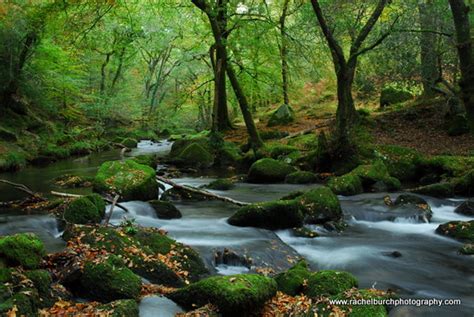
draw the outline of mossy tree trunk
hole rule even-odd
[[[461,78],[459,83],[461,90],[461,98],[464,104],[471,130],[474,131],[474,63],[471,34],[470,31],[469,12],[470,8],[465,4],[464,0],[449,0],[450,5],[453,17],[456,34],[457,48],[460,64]]]
[[[423,88],[423,95],[429,97],[433,96],[435,92],[433,88],[435,84],[440,77],[440,72],[438,66],[438,56],[436,46],[437,35],[434,33],[437,29],[436,20],[436,12],[434,12],[434,5],[433,0],[424,0],[419,2],[418,6],[420,26],[421,30],[420,39],[421,72]]]
[[[289,70],[288,61],[288,44],[286,30],[286,19],[288,14],[289,0],[284,0],[283,6],[282,13],[279,20],[280,28],[281,45],[280,48],[281,67],[282,83],[282,88],[283,100],[284,104],[289,105],[289,101],[288,88],[289,84],[288,79],[288,68]]]

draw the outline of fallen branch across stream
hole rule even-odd
[[[235,200],[231,198],[223,196],[218,195],[205,190],[197,189],[197,188],[184,185],[177,184],[177,183],[167,178],[165,178],[161,176],[156,176],[156,179],[161,182],[168,184],[175,188],[199,194],[207,197],[211,199],[219,200],[234,204],[238,206],[245,206],[251,204],[249,203]]]
[[[52,191],[51,190],[51,194],[58,197],[69,198],[77,198],[85,196],[83,195],[75,194]],[[120,208],[126,212],[130,212],[129,211],[127,208],[120,204],[116,202],[114,203],[114,200],[106,197],[103,197],[104,200],[109,203],[112,204],[115,204],[116,207]]]
[[[29,195],[40,200],[46,200],[40,194],[33,191],[25,185],[24,184],[20,184],[9,181],[8,180],[0,179],[0,183],[4,183],[5,184],[13,187],[18,190],[28,194]]]

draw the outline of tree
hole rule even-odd
[[[437,35],[435,33],[437,29],[437,19],[435,10],[433,0],[425,0],[419,2],[418,6],[420,26],[421,29],[420,42],[421,72],[423,88],[423,94],[426,96],[433,96],[434,92],[435,92],[433,88],[437,81],[441,76],[438,65],[438,56],[436,46]]]
[[[226,45],[227,37],[228,35],[226,31],[227,25],[227,0],[217,0],[213,7],[205,0],[192,0],[193,4],[206,14],[210,24],[215,43],[210,49],[210,55],[212,66],[213,66],[215,87],[214,92],[213,131],[223,131],[232,127],[229,117],[227,104],[226,81],[227,56]]]
[[[358,33],[351,35],[351,42],[348,59],[345,56],[344,49],[335,37],[331,28],[328,24],[326,19],[323,13],[318,0],[311,0],[313,9],[330,50],[337,78],[337,92],[338,104],[336,116],[336,130],[335,141],[338,148],[344,152],[350,144],[349,135],[351,126],[357,119],[357,113],[354,104],[352,93],[352,89],[357,63],[358,57],[380,45],[389,34],[389,31],[382,35],[369,46],[361,47],[381,15],[384,9],[390,1],[388,0],[379,0],[374,10]]]
[[[279,20],[279,24],[281,40],[280,48],[281,64],[282,84],[282,88],[283,98],[284,104],[289,105],[288,86],[288,43],[286,31],[286,22],[288,14],[289,0],[284,0],[283,5],[282,12]]]
[[[216,105],[214,111],[216,114],[214,120],[217,120],[216,124],[218,132],[224,130],[230,122],[227,124],[228,119],[227,108],[226,104],[227,100],[225,98],[225,110],[218,107],[224,104],[217,99],[227,97],[224,92],[225,88],[226,73],[228,76],[237,99],[244,119],[249,137],[250,145],[255,149],[261,147],[263,143],[253,120],[253,117],[250,111],[248,101],[238,80],[234,70],[230,64],[227,49],[227,42],[230,31],[227,27],[227,10],[228,0],[217,0],[214,7],[204,0],[191,0],[195,5],[207,15],[215,41],[214,45],[211,49],[211,58],[215,76],[215,101]],[[225,77],[221,78],[223,72]]]
[[[459,83],[461,90],[461,98],[464,104],[471,130],[474,131],[474,64],[472,44],[470,29],[469,12],[470,8],[465,4],[464,0],[449,0],[454,22],[456,36],[458,56],[459,57],[461,77]]]

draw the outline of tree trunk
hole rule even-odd
[[[341,69],[337,75],[337,89],[338,105],[336,115],[336,140],[341,141],[345,141],[340,143],[344,145],[349,138],[350,130],[354,121],[356,120],[357,116],[352,95],[352,88],[354,69],[348,69],[345,67]]]
[[[472,44],[470,31],[469,12],[469,7],[465,4],[463,0],[449,0],[454,22],[456,33],[457,47],[460,65],[461,77],[460,82],[461,94],[461,98],[464,104],[471,129],[471,131],[474,131],[474,62],[472,53]]]
[[[249,107],[246,97],[243,92],[235,73],[231,65],[227,65],[227,73],[240,107],[245,123],[249,136],[250,144],[253,149],[257,149],[263,146],[263,142],[259,134],[255,124],[251,113]]]
[[[423,88],[423,95],[430,97],[436,93],[433,88],[440,75],[437,63],[438,56],[436,49],[436,34],[432,33],[437,29],[436,20],[436,16],[433,7],[433,0],[425,0],[420,2],[418,7],[419,13],[420,28],[423,31],[420,36],[420,46],[421,68],[421,72]]]
[[[219,42],[221,42],[220,35],[218,35],[219,41],[216,45],[215,66],[214,75],[215,73],[215,80],[214,112],[215,110],[213,126],[215,131],[224,131],[232,128],[229,117],[227,103],[226,78],[227,56],[224,44]]]
[[[280,50],[281,64],[282,86],[283,100],[285,105],[289,105],[288,86],[288,46],[286,32],[286,24],[285,26],[286,20],[289,0],[285,0],[281,17],[280,18],[280,24],[281,46]]]

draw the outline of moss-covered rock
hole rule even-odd
[[[455,178],[451,180],[455,194],[459,195],[468,196],[472,196],[474,193],[474,169],[471,169],[461,176]]]
[[[154,169],[156,169],[157,165],[157,158],[155,155],[149,154],[151,155],[139,155],[132,158],[131,159],[142,165],[145,165],[150,167]]]
[[[467,255],[474,255],[474,243],[468,243],[470,244],[466,244],[458,251],[462,254]]]
[[[278,229],[297,227],[302,226],[304,218],[300,208],[300,204],[298,202],[291,200],[282,200],[271,202],[257,203],[242,207],[228,219],[228,223],[235,226],[241,226],[245,227],[247,226],[263,228],[275,230]]]
[[[313,274],[308,278],[305,294],[311,297],[327,296],[336,295],[341,293],[354,287],[357,287],[358,285],[357,279],[351,274],[343,271],[323,270]]]
[[[343,312],[346,316],[355,317],[384,317],[388,316],[387,310],[384,305],[340,305],[338,311]],[[337,295],[331,297],[332,300],[352,300],[350,299],[358,300],[363,299],[367,300],[374,299],[381,301],[381,300],[389,298],[390,296],[380,291],[373,289],[360,289],[358,290],[352,290],[346,293],[341,293]],[[321,314],[324,314],[324,311],[321,311]]]
[[[294,111],[289,105],[283,104],[277,110],[273,112],[268,122],[267,126],[271,127],[274,126],[281,125],[285,125],[294,121],[295,119],[295,115]]]
[[[21,265],[25,268],[30,269],[38,268],[42,259],[45,254],[44,246],[41,240],[34,234],[22,233],[0,238],[0,257],[4,257],[9,265]]]
[[[239,146],[231,142],[224,142],[222,146],[218,147],[216,154],[214,165],[217,165],[221,167],[238,166],[243,162],[243,156]]]
[[[393,87],[388,87],[383,89],[382,89],[380,97],[380,106],[383,107],[399,103],[404,102],[413,98],[413,95],[408,91],[402,89],[398,89]]]
[[[437,229],[436,228],[436,233],[450,237],[463,242],[474,243],[474,220],[469,221],[453,221],[439,225]]]
[[[336,221],[341,219],[342,215],[342,210],[337,196],[327,187],[322,186],[308,191],[296,198],[296,200],[302,208],[306,223],[313,223],[317,224],[329,221]]]
[[[141,289],[141,279],[129,269],[119,257],[112,255],[98,263],[95,261],[86,263],[80,281],[83,291],[92,299],[106,302],[121,299],[138,299]]]
[[[211,182],[211,183],[205,186],[206,188],[214,190],[221,190],[221,191],[225,190],[229,190],[235,187],[235,185],[233,181],[229,179],[218,179]]]
[[[154,209],[158,218],[163,219],[175,219],[183,217],[181,213],[171,202],[159,200],[150,200],[152,201],[148,201],[148,202]]]
[[[203,306],[209,303],[216,305],[221,313],[225,316],[246,316],[259,310],[267,300],[273,297],[276,293],[277,287],[276,283],[273,279],[259,275],[245,274],[240,275],[222,276],[211,277],[185,287],[167,295],[171,299],[180,305],[187,309]]]
[[[13,293],[11,297],[0,303],[0,314],[6,317],[8,312],[13,310],[14,307],[16,307],[16,314],[19,316],[38,316],[38,310],[40,307],[40,299],[36,289],[32,288],[23,288],[17,292]]]
[[[410,190],[411,192],[429,196],[441,198],[452,197],[454,194],[454,188],[453,184],[446,182],[442,182],[444,183],[437,183],[418,187],[414,189]]]
[[[67,222],[77,224],[89,224],[100,223],[105,214],[105,203],[101,196],[97,194],[93,194],[77,198],[68,203],[67,204],[64,211],[63,217]]]
[[[357,175],[346,174],[338,177],[331,177],[328,182],[327,185],[335,194],[348,196],[352,195],[356,195],[364,192],[361,180]]]
[[[94,180],[94,191],[101,193],[111,192],[121,194],[121,200],[142,200],[146,201],[156,199],[158,196],[158,185],[155,178],[156,174],[155,170],[147,166],[139,164],[132,160],[127,160],[125,161],[109,161],[102,164],[99,169]]]
[[[314,173],[306,171],[298,171],[287,175],[285,179],[285,182],[289,184],[308,184],[313,183],[317,181],[317,177]]]
[[[41,299],[41,307],[49,307],[53,305],[55,301],[51,288],[52,280],[51,274],[45,270],[32,270],[25,272],[26,277],[32,281],[35,287],[38,292],[38,294]]]
[[[207,150],[198,143],[191,143],[176,157],[174,161],[179,164],[187,166],[191,166],[199,168],[207,168],[213,165],[214,159],[213,155]]]
[[[303,293],[306,284],[312,273],[309,270],[307,264],[303,259],[294,266],[285,272],[279,274],[275,276],[275,281],[277,282],[278,290],[286,294],[293,296]]]
[[[130,138],[124,138],[120,143],[128,148],[136,148],[138,144],[138,141],[136,139]]]
[[[130,299],[124,300],[118,300],[99,307],[98,308],[99,311],[104,311],[111,313],[106,316],[115,317],[139,317],[139,306],[136,300]]]
[[[459,205],[454,211],[455,213],[462,214],[468,216],[474,216],[474,199],[468,199]]]
[[[248,175],[248,181],[255,183],[262,183],[279,182],[284,181],[287,175],[295,172],[295,168],[283,162],[268,158],[264,158],[255,162],[250,168]]]
[[[380,155],[390,175],[402,181],[416,180],[420,172],[419,165],[422,160],[422,156],[415,150],[398,146],[392,145],[385,145],[377,147],[377,151]]]

